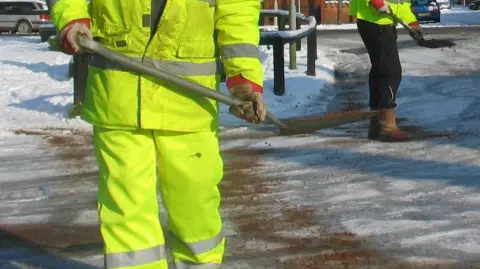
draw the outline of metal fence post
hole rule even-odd
[[[279,26],[278,21],[278,17],[276,16],[274,16],[274,26]],[[274,0],[274,5],[273,3],[274,7],[274,10],[278,10],[278,0]]]
[[[265,24],[264,19],[265,21],[265,15],[261,13],[259,17],[259,21],[258,25],[260,26],[264,26]]]
[[[285,31],[286,29],[286,18],[282,16],[278,16],[278,30],[281,31]]]
[[[274,78],[274,94],[278,96],[284,95],[285,91],[285,80],[284,67],[285,63],[284,54],[284,47],[283,40],[279,39],[276,39],[273,45],[273,50]]]
[[[317,40],[316,39],[316,30],[315,30],[307,36],[307,70],[306,74],[309,76],[316,76],[316,66],[315,62],[317,58],[317,48],[316,44]]]
[[[302,40],[300,39],[298,39],[296,45],[296,51],[301,51],[301,46]],[[296,25],[298,30],[299,29],[301,28],[301,20],[299,19],[297,19]]]
[[[290,54],[289,61],[289,69],[293,70],[297,68],[296,65],[296,45],[297,41],[294,40],[289,43],[289,56]],[[296,12],[295,1],[291,0],[289,14],[289,30],[292,31],[296,30]]]

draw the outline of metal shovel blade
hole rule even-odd
[[[423,47],[435,49],[433,48],[443,48],[447,47],[450,48],[456,45],[457,44],[449,40],[443,39],[431,39],[425,40],[427,39],[422,39],[417,41],[417,45]]]

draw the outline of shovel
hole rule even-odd
[[[160,80],[173,84],[179,87],[196,93],[208,98],[212,99],[230,106],[235,106],[243,104],[245,102],[230,95],[225,94],[221,92],[213,90],[196,83],[176,76],[156,67],[145,64],[138,60],[133,59],[113,51],[107,48],[101,44],[84,36],[80,36],[80,45],[86,49],[115,63],[123,67],[132,72],[144,75],[148,75]],[[370,118],[379,114],[374,111],[353,111],[347,112],[334,113],[309,119],[292,120],[287,123],[283,122],[269,112],[267,112],[267,119],[280,128],[280,135],[308,134],[321,129],[330,128],[353,122]]]
[[[402,25],[409,33],[412,38],[416,41],[418,46],[430,48],[440,48],[449,47],[449,48],[456,45],[455,43],[449,40],[445,40],[435,39],[425,40],[423,36],[423,35],[414,30],[393,13],[390,13],[390,15],[393,19],[396,22]]]

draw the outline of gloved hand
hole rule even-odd
[[[259,123],[265,120],[267,112],[266,107],[263,101],[263,93],[253,91],[251,84],[242,84],[233,87],[229,89],[230,94],[239,99],[246,102],[239,106],[231,106],[229,110],[234,116],[252,123]]]
[[[371,0],[370,2],[375,8],[379,13],[386,14],[390,14],[391,12],[390,6],[389,5],[386,1],[382,0]]]
[[[68,54],[81,54],[87,52],[89,52],[82,48],[79,42],[79,36],[83,35],[89,38],[89,39],[93,39],[92,31],[91,33],[90,28],[90,19],[78,19],[80,20],[75,20],[66,25],[61,31],[59,35],[60,44],[62,44],[62,51]]]
[[[423,35],[422,30],[418,21],[416,21],[409,24],[409,25],[412,29],[414,32],[415,33],[410,33],[409,31],[409,35],[414,39],[418,41],[424,39]]]

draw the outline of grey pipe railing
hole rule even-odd
[[[305,15],[300,13],[296,13],[296,17],[299,21],[309,23],[306,27],[294,30],[290,30],[286,31],[279,29],[279,31],[267,31],[261,32],[261,43],[267,41],[271,39],[275,39],[280,38],[286,43],[292,41],[302,39],[310,34],[316,30],[317,23],[315,17],[311,16],[307,18]],[[272,10],[266,9],[261,11],[261,14],[264,16],[289,17],[290,12],[283,10]]]
[[[289,17],[290,13],[289,11],[281,10],[270,10],[266,9],[261,11],[262,17],[269,16],[274,16],[279,17],[279,27],[278,31],[262,31],[261,34],[260,45],[273,45],[274,84],[274,95],[284,95],[285,91],[285,74],[284,70],[285,66],[284,51],[284,44],[297,41],[297,47],[299,47],[300,40],[307,37],[307,69],[306,74],[310,76],[316,76],[316,69],[315,62],[317,59],[317,33],[316,29],[317,23],[315,17],[311,16],[307,17],[300,13],[296,13],[296,18],[301,22],[307,22],[308,26],[298,29],[293,29],[285,30],[285,18]]]

